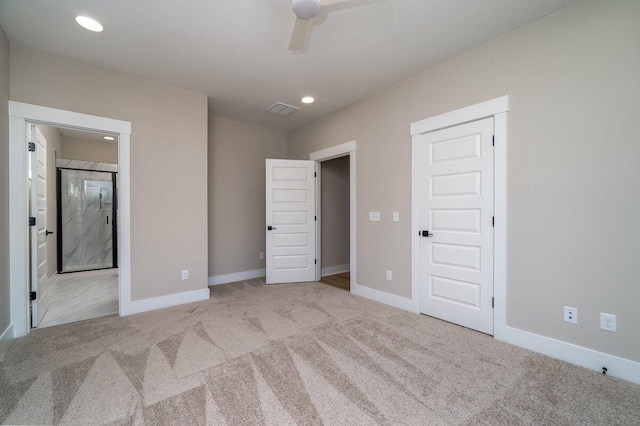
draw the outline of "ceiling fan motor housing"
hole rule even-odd
[[[299,18],[307,20],[311,19],[316,16],[320,12],[321,6],[320,0],[293,0],[292,7],[294,12]]]

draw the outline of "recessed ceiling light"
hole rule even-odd
[[[104,29],[102,24],[94,18],[86,15],[77,15],[75,19],[78,24],[84,28],[91,31],[96,32],[102,32]]]
[[[103,139],[110,141],[114,141],[115,139],[114,137],[108,136],[104,136]]]
[[[312,97],[310,96],[306,96],[302,98],[301,101],[306,104],[310,104],[314,102],[316,100]]]

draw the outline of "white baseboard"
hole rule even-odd
[[[322,277],[341,273],[348,272],[350,271],[350,264],[344,264],[342,265],[338,265],[334,266],[324,267],[321,270],[321,275]]]
[[[635,383],[640,385],[640,363],[558,340],[507,326],[500,330],[496,330],[494,338],[539,353],[602,373],[602,367],[606,367],[608,375]]]
[[[353,283],[350,284],[351,293],[363,297],[379,302],[384,303],[397,308],[415,313],[419,313],[415,308],[415,304],[412,299],[402,297]]]
[[[214,276],[209,277],[208,282],[209,286],[219,285],[229,283],[252,279],[266,276],[266,270],[264,267],[263,269],[259,269],[227,274]]]
[[[9,347],[14,339],[14,331],[13,322],[5,329],[0,336],[0,355],[4,353]]]
[[[133,301],[122,304],[120,315],[124,316],[175,306],[199,301],[208,300],[210,297],[210,292],[208,288],[205,289],[197,290],[163,296],[159,297]]]

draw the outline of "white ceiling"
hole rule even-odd
[[[309,44],[304,51],[292,52],[287,49],[295,18],[291,8],[291,0],[36,0],[0,0],[0,22],[11,41],[116,70],[148,78],[207,95],[215,113],[234,119],[282,130],[290,130],[308,123],[418,72],[546,15],[572,2],[567,0],[354,0],[346,5],[335,5],[315,19]],[[73,19],[79,12],[99,18],[106,30],[102,33],[91,33],[78,26]],[[286,118],[264,112],[277,101],[300,107],[299,111]],[[316,103],[304,106],[299,99],[304,95],[315,96]]]

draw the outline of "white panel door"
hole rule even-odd
[[[47,228],[47,197],[46,184],[47,170],[46,153],[47,145],[46,140],[40,131],[35,125],[29,125],[29,141],[35,144],[35,151],[30,152],[30,174],[31,178],[30,197],[30,217],[36,218],[35,226],[30,227],[31,249],[31,291],[36,293],[36,299],[31,302],[32,327],[37,327],[44,314],[45,308],[42,303],[42,296],[47,284],[47,255],[46,250]]]
[[[420,135],[421,259],[421,312],[447,321],[493,335],[493,245],[494,167],[493,138],[494,130],[493,117],[483,120]]]
[[[293,160],[278,160],[266,159],[266,278],[267,284],[315,281],[315,179],[314,175],[315,161]]]

